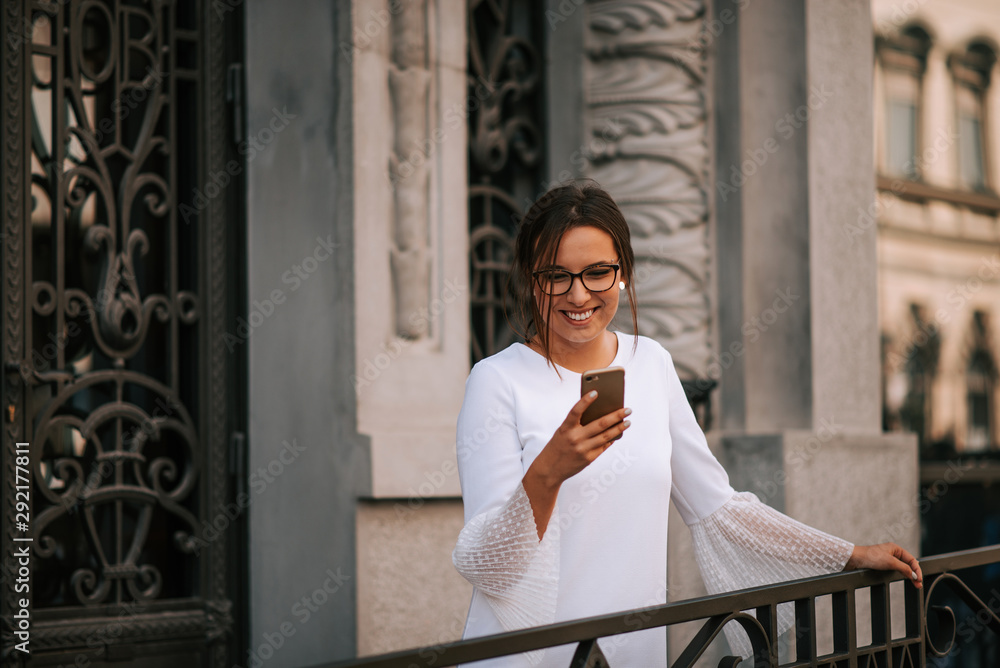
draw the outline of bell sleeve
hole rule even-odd
[[[709,593],[716,594],[842,571],[853,553],[854,544],[803,524],[765,505],[751,492],[736,493],[730,485],[726,472],[712,454],[687,400],[675,370],[670,363],[669,378],[672,485],[671,497],[692,534],[695,557]],[[731,648],[744,658],[752,654],[749,638],[739,625],[730,623],[724,627]],[[794,616],[791,604],[780,604],[778,608],[778,633],[782,633],[793,626]]]
[[[559,527],[558,510],[554,511],[543,537],[539,540],[531,504],[521,482],[524,474],[521,456],[522,448],[516,429],[513,392],[503,375],[482,361],[474,367],[466,384],[466,392],[457,427],[457,455],[466,522],[453,552],[453,562],[456,568],[485,598],[503,629],[512,630],[552,623],[555,617],[558,582]]]

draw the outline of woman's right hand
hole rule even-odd
[[[623,408],[606,415],[585,425],[579,424],[583,413],[597,398],[597,393],[593,391],[583,397],[575,404],[553,436],[535,459],[523,478],[522,483],[531,504],[539,540],[544,536],[555,505],[557,495],[562,482],[584,469],[613,444],[613,440],[623,433],[631,424],[625,418],[631,413],[631,409]]]
[[[531,468],[538,467],[537,472],[549,486],[558,487],[562,482],[578,473],[591,463],[613,444],[614,439],[618,438],[631,424],[625,418],[632,413],[630,408],[623,408],[608,414],[585,425],[581,425],[581,419],[585,411],[597,398],[597,393],[593,391],[583,397],[575,404],[553,436],[533,462]]]

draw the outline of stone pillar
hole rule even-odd
[[[829,435],[880,435],[879,345],[877,315],[875,228],[857,221],[873,200],[872,127],[872,46],[871,19],[866,2],[833,3],[760,1],[742,10],[733,2],[732,38],[720,42],[717,61],[716,244],[719,272],[719,342],[720,416],[722,432],[728,436],[780,434],[790,429]]]
[[[357,571],[355,555],[355,506],[361,481],[370,477],[367,448],[354,429],[354,391],[347,379],[354,372],[353,227],[350,159],[352,134],[350,69],[339,48],[350,36],[351,13],[339,3],[306,0],[291,7],[282,0],[264,0],[246,5],[246,91],[248,149],[245,159],[247,194],[247,272],[246,317],[252,329],[245,342],[231,347],[232,354],[248,356],[248,476],[249,652],[233,659],[233,665],[306,666],[355,656]]]
[[[353,0],[350,39],[340,49],[352,68],[353,169],[353,226],[354,372],[336,380],[351,391],[356,404],[355,429],[370,442],[371,473],[358,481],[360,503],[355,496],[357,583],[357,650],[362,655],[456,640],[464,625],[472,589],[451,565],[450,554],[463,524],[455,446],[455,428],[470,362],[468,271],[467,157],[469,104],[466,75],[466,4],[465,0]]]
[[[720,84],[735,73],[740,81],[717,87],[718,129],[716,185],[720,306],[720,362],[723,372],[720,377],[723,428],[759,433],[790,428],[811,429],[834,417],[847,429],[872,432],[879,429],[878,351],[874,230],[870,226],[859,236],[845,233],[873,197],[871,59],[871,20],[864,2],[850,2],[827,6],[805,2],[775,3],[765,0],[737,13],[737,46],[719,54]]]
[[[917,440],[910,434],[881,434],[875,227],[857,223],[874,199],[872,66],[872,19],[868,1],[774,0],[720,1],[714,9],[715,18],[731,11],[730,25],[717,41],[716,80],[716,249],[719,299],[718,360],[720,431],[711,438],[737,489],[753,490],[763,501],[808,524],[856,543],[895,541],[917,554],[919,543]]]
[[[350,50],[353,67],[355,232],[356,372],[343,380],[353,386],[357,399],[357,430],[371,438],[372,472],[369,495],[378,498],[459,495],[454,463],[454,429],[469,368],[466,165],[465,8],[459,0],[424,0],[417,2],[358,0],[354,8],[354,28]]]

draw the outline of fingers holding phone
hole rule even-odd
[[[623,407],[624,391],[624,370],[619,367],[618,371],[612,370],[606,377],[603,370],[582,374],[582,397],[573,407],[535,462],[556,480],[562,481],[576,474],[600,456],[631,425],[626,418],[632,411]],[[602,399],[602,392],[609,398]]]

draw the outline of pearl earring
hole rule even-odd
[[[624,281],[620,281],[619,284],[619,288],[620,290],[624,290],[626,286]]]

